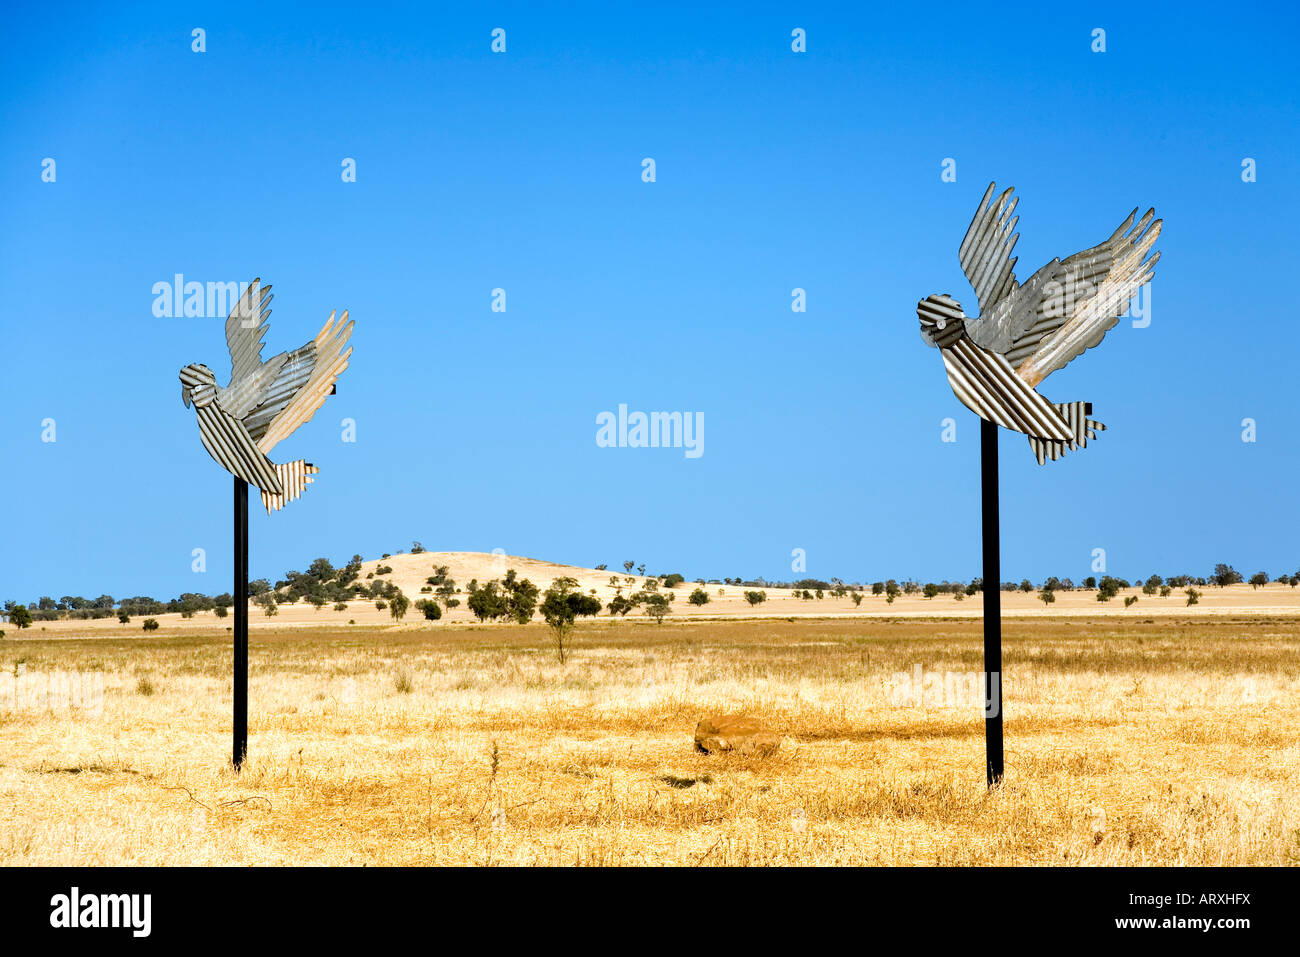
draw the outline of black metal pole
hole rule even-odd
[[[998,425],[981,419],[981,466],[984,632],[984,651],[987,783],[990,787],[1001,782],[1004,768],[1002,714],[1000,586],[999,498],[998,491]]]
[[[247,752],[247,687],[248,665],[248,487],[245,481],[237,477],[234,480],[234,617],[233,640],[234,645],[233,664],[233,767],[239,772]]]

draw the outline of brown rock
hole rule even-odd
[[[697,725],[694,739],[697,750],[707,753],[732,752],[742,755],[768,756],[780,747],[780,736],[756,720],[745,715],[722,715],[701,719]]]

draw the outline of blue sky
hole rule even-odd
[[[221,318],[155,318],[152,286],[179,273],[197,282],[263,279],[276,287],[266,357],[312,338],[332,308],[352,310],[355,353],[334,397],[272,457],[312,459],[323,471],[303,499],[273,517],[253,509],[251,574],[275,578],[319,555],[376,557],[420,540],[428,550],[494,550],[580,564],[638,562],[689,576],[791,578],[791,550],[803,548],[810,577],[961,579],[979,574],[978,420],[952,396],[939,357],[918,338],[915,301],[946,290],[976,310],[955,251],[988,182],[1018,187],[1020,275],[1104,239],[1136,205],[1165,219],[1148,328],[1122,321],[1102,344],[1042,384],[1053,401],[1090,400],[1109,430],[1085,451],[1039,468],[1021,435],[1002,435],[1003,577],[1087,576],[1097,547],[1114,575],[1206,574],[1217,560],[1274,574],[1300,567],[1292,305],[1300,174],[1294,8],[1182,5],[1177,16],[1132,3],[986,12],[918,3],[895,10],[803,5],[490,5],[54,6],[10,10],[0,45],[0,268],[6,360],[0,378],[0,474],[7,504],[0,554],[0,597],[216,593],[230,589],[230,477],[208,458],[180,396],[177,370],[199,360],[228,376]],[[705,452],[597,447],[596,416],[619,407],[703,413]],[[193,548],[207,549],[207,573],[191,572]],[[957,420],[957,442],[940,442],[943,418]],[[807,30],[807,53],[791,52],[793,28]],[[806,289],[807,312],[791,312],[792,288]],[[506,29],[506,53],[489,49],[495,27]],[[341,181],[343,158],[356,159],[356,183]],[[1244,157],[1257,161],[1257,182],[1241,181]],[[1257,441],[1242,442],[1242,419],[1256,419]],[[206,53],[191,51],[193,28],[206,30]],[[342,419],[356,420],[356,443],[342,442]],[[1095,27],[1106,29],[1106,52],[1090,51]],[[656,160],[656,182],[641,181],[644,157]],[[496,287],[506,289],[506,313],[490,310]],[[940,181],[947,157],[956,160],[957,182]],[[41,442],[44,419],[56,420],[56,442]],[[41,181],[45,157],[56,160],[56,182]]]

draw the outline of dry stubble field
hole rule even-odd
[[[978,703],[890,703],[898,672],[975,672],[981,667],[980,623],[972,620],[763,620],[584,623],[568,664],[557,664],[544,626],[414,625],[253,631],[249,759],[241,776],[229,771],[230,650],[227,635],[180,635],[0,641],[0,668],[24,678],[55,672],[102,671],[101,714],[0,709],[0,864],[704,864],[1293,864],[1300,860],[1300,618],[1216,617],[1010,619],[1005,622],[1007,783],[990,794],[983,781],[983,725]],[[691,748],[696,719],[725,710],[761,716],[786,736],[780,751],[768,759],[702,755]]]

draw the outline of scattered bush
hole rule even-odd
[[[767,597],[765,590],[752,590],[744,592],[744,597],[752,608],[765,601]]]
[[[414,690],[414,685],[411,673],[405,665],[400,665],[396,671],[394,677],[394,687],[399,693],[408,694]]]
[[[689,603],[696,606],[702,606],[708,603],[710,599],[707,591],[702,588],[697,588],[693,590],[688,599]]]
[[[159,627],[159,622],[154,618],[146,618],[141,626],[144,631],[156,631]]]
[[[217,618],[226,618],[229,614],[229,609],[223,605],[216,605],[214,608],[214,613]]]
[[[416,608],[422,612],[425,619],[433,621],[439,620],[442,616],[442,610],[440,606],[436,601],[428,600],[420,600],[416,602]]]
[[[149,676],[143,675],[138,678],[136,685],[136,693],[142,696],[152,696],[156,689]]]

